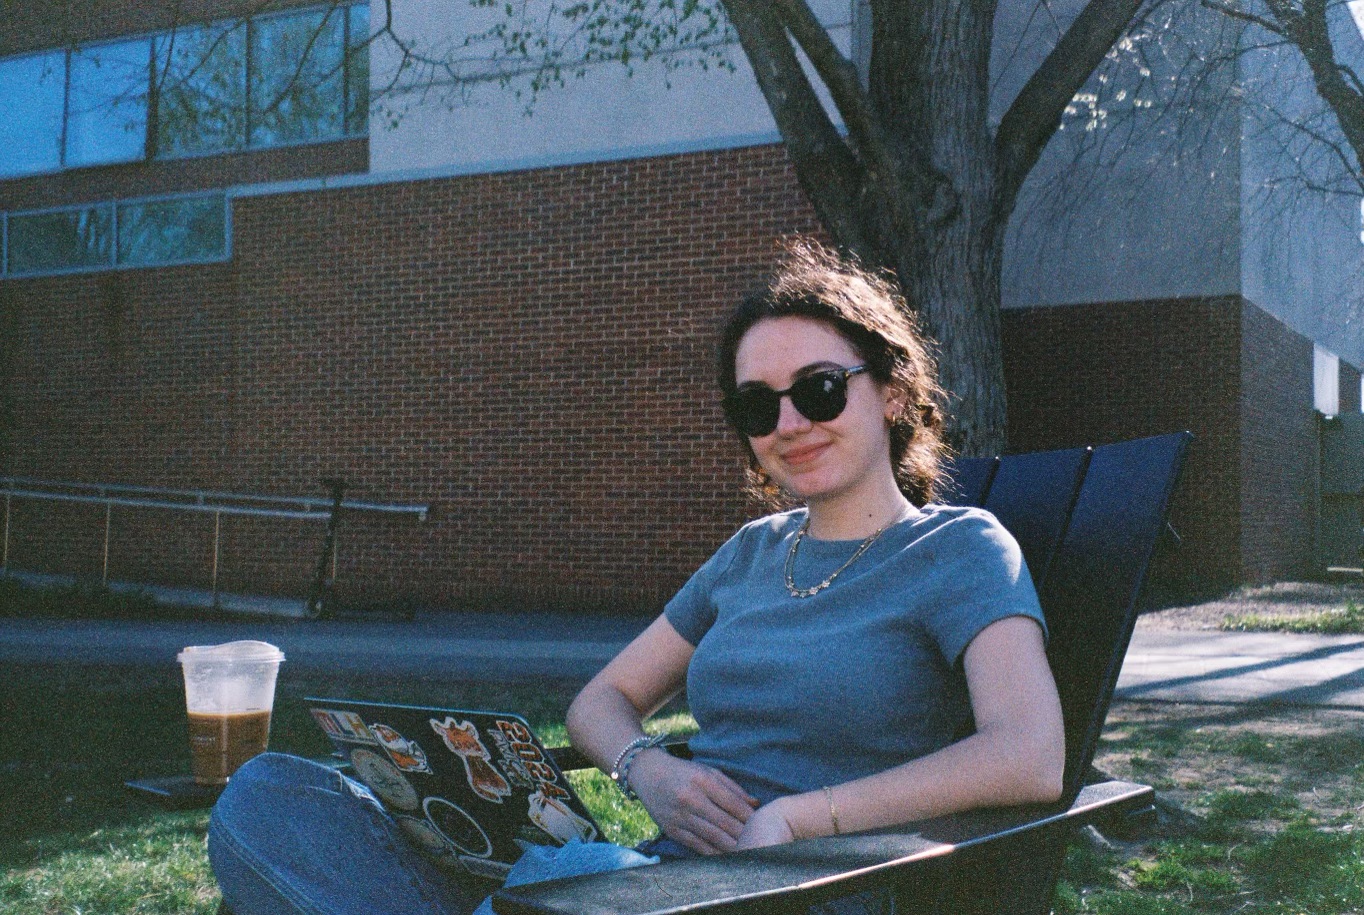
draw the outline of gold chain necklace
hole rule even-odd
[[[798,532],[788,553],[784,569],[785,586],[792,597],[799,598],[810,598],[830,586],[837,577],[870,548],[885,531],[896,522],[894,521],[879,529],[863,541],[851,557],[823,581],[810,588],[798,588],[793,581],[793,569],[799,545],[807,530],[810,522],[808,516]]]

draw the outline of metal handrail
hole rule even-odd
[[[150,507],[183,508],[191,510],[193,506],[203,506],[209,510],[220,509],[228,513],[245,513],[284,517],[312,517],[318,514],[314,509],[324,509],[322,517],[329,515],[333,501],[324,497],[268,495],[207,490],[190,490],[122,484],[116,484],[49,481],[23,477],[0,477],[0,491],[33,498],[104,503],[107,499],[105,493],[143,494],[194,499],[194,503],[144,501],[115,503]],[[342,505],[349,510],[385,513],[416,514],[421,521],[426,520],[430,504],[382,503],[346,500]],[[270,515],[274,511],[288,512],[284,508],[249,512],[240,510],[241,506],[229,506],[229,502],[247,503],[258,502],[303,506],[292,514]],[[92,497],[76,498],[72,494],[50,492],[59,489],[100,494]],[[218,503],[214,506],[208,500]]]
[[[0,476],[0,491],[4,496],[3,533],[0,537],[0,572],[7,572],[12,501],[16,498],[101,505],[105,506],[102,580],[107,583],[112,506],[214,513],[212,580],[213,600],[216,606],[222,514],[324,521],[331,520],[336,504],[330,499],[306,496],[279,496],[206,490],[189,490],[133,485],[39,480],[33,478]],[[341,501],[339,507],[351,511],[415,515],[419,521],[426,521],[430,510],[429,504],[382,503],[359,501]],[[336,551],[333,543],[331,559],[333,579],[336,571]]]

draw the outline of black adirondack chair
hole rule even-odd
[[[984,506],[988,491],[999,466],[1000,458],[954,458],[947,463],[944,476],[947,481],[939,501],[945,504],[980,507]]]
[[[1020,546],[1034,582],[1040,592],[1067,528],[1091,455],[1090,448],[1071,449],[1008,455],[998,459],[998,467],[983,505],[1013,534]]]
[[[1061,696],[1067,740],[1065,791],[1059,804],[973,811],[894,829],[802,841],[781,846],[502,889],[493,898],[499,914],[566,913],[585,915],[703,912],[799,912],[811,904],[873,888],[890,887],[896,895],[898,912],[995,913],[1047,913],[1067,840],[1076,827],[1150,807],[1154,795],[1149,787],[1118,781],[1084,785],[1135,621],[1140,589],[1165,521],[1169,502],[1191,435],[1182,433],[1095,447],[1040,592],[1051,634],[1048,655]],[[1025,486],[1007,500],[1011,510],[1029,519]],[[1038,498],[1054,499],[1065,487],[1038,487]],[[1050,513],[1054,507],[1038,503],[1036,511]]]

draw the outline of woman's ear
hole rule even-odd
[[[904,392],[895,390],[887,385],[884,392],[886,404],[884,413],[887,421],[893,424],[903,415],[908,399]]]

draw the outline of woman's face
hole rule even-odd
[[[788,395],[781,398],[777,427],[771,434],[747,437],[751,448],[765,471],[788,493],[808,503],[866,493],[870,497],[880,492],[887,478],[894,480],[890,457],[889,420],[892,410],[891,395],[868,372],[847,377],[847,403],[840,415],[828,421],[812,421],[797,410]],[[757,385],[781,392],[806,375],[824,370],[857,366],[863,363],[853,345],[831,326],[819,320],[790,316],[764,319],[753,325],[742,337],[736,351],[736,385],[740,390]]]

